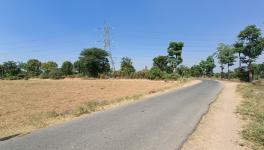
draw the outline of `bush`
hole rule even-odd
[[[170,80],[178,80],[181,76],[180,75],[175,73],[170,73],[172,74],[164,74],[163,79]]]
[[[43,72],[39,77],[42,79],[48,79],[49,77],[49,73]]]
[[[164,72],[161,71],[160,68],[156,67],[152,67],[149,72],[148,78],[152,80],[157,79],[162,79],[164,75]]]
[[[41,79],[63,79],[64,77],[63,78],[63,73],[60,71],[62,70],[56,69],[49,72],[50,73],[44,72],[39,76]]]
[[[102,79],[109,79],[109,76],[106,74],[99,74],[99,78]]]
[[[25,74],[27,73],[22,72],[18,74],[17,77],[19,79],[28,79],[29,77]]]
[[[238,68],[234,70],[234,74],[236,75],[233,75],[239,79],[241,80],[239,81],[249,81],[248,71],[244,68]]]
[[[143,71],[139,71],[135,73],[134,77],[137,78],[141,79],[145,79],[149,78],[149,71],[147,70],[141,70]]]
[[[53,70],[49,73],[49,78],[52,79],[62,79],[63,78],[63,74],[61,70],[57,69]]]

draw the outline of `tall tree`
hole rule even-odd
[[[241,42],[243,45],[243,49],[242,51],[243,57],[241,58],[243,63],[246,63],[248,66],[248,71],[249,81],[252,81],[253,77],[252,70],[252,64],[261,54],[264,48],[264,40],[261,34],[261,30],[254,25],[250,25],[240,32],[238,36],[239,42]]]
[[[184,46],[184,43],[182,42],[170,42],[169,45],[168,50],[167,48],[168,53],[169,59],[168,59],[170,64],[173,69],[174,73],[175,72],[178,65],[182,63],[183,59],[182,58],[182,50]]]
[[[199,64],[199,66],[201,70],[202,76],[205,77],[207,73],[207,62],[205,60],[201,60]]]
[[[28,75],[31,76],[36,76],[40,75],[41,71],[41,62],[39,60],[35,59],[30,59],[30,61],[29,59],[25,65],[25,68]]]
[[[123,57],[121,61],[121,72],[122,72],[126,75],[130,75],[130,74],[135,72],[135,69],[132,62],[131,58],[125,57]]]
[[[241,65],[241,55],[243,51],[243,43],[237,42],[234,44],[234,50],[237,54],[238,52],[239,65],[240,70],[242,66]]]
[[[64,75],[68,76],[66,75],[72,75],[73,73],[73,65],[70,61],[66,61],[64,62],[63,63],[61,69],[61,70],[63,74]]]
[[[224,68],[224,64],[225,65],[227,61],[226,62],[226,57],[225,53],[226,49],[229,49],[228,46],[222,43],[220,43],[217,48],[217,58],[220,65],[221,71],[221,78],[223,78],[223,75],[224,71],[223,73]]]
[[[110,66],[108,58],[106,58],[110,55],[107,52],[107,51],[97,48],[87,48],[89,49],[84,49],[81,53],[79,58],[81,63],[83,64],[84,68],[85,74],[88,75],[95,77],[96,77],[101,73],[108,73],[110,70]]]
[[[228,45],[221,43],[220,43],[217,49],[217,57],[219,61],[221,69],[221,77],[223,77],[223,71],[225,63],[227,65],[228,73],[228,77],[229,79],[230,70],[230,66],[234,65],[235,60],[236,58],[235,54],[235,50],[232,45]]]
[[[206,72],[208,76],[213,76],[213,70],[216,66],[214,61],[214,57],[212,56],[208,56],[206,60],[206,68],[207,66]]]
[[[235,61],[236,61],[237,56],[236,58],[235,53],[235,52],[233,48],[233,47],[230,46],[230,50],[229,48],[226,52],[227,62],[228,76],[228,80],[230,77],[230,68],[229,70],[230,66],[233,66]]]
[[[208,56],[206,60],[202,60],[199,64],[199,65],[201,68],[203,76],[206,76],[211,77],[213,74],[213,69],[216,67],[213,56]]]

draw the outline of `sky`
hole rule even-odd
[[[0,0],[0,63],[10,60],[26,62],[28,59],[35,58],[44,62],[50,60],[55,61],[59,64],[66,60],[73,61],[77,60],[82,49],[94,47],[103,48],[103,27],[106,22],[111,28],[111,48],[116,68],[120,67],[120,61],[122,57],[131,57],[137,70],[143,69],[146,66],[151,67],[153,58],[159,55],[166,55],[169,41],[180,41],[184,42],[183,55],[183,64],[189,66],[199,63],[203,59],[215,52],[218,44],[222,42],[228,44],[234,43],[239,32],[247,26],[251,24],[256,24],[259,28],[264,29],[264,0],[169,0]],[[263,62],[264,58],[262,55],[258,62]]]

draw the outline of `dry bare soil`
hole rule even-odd
[[[224,86],[223,90],[215,102],[211,104],[210,108],[207,114],[203,118],[199,124],[196,129],[183,146],[182,150],[242,150],[249,149],[244,144],[245,141],[241,140],[241,135],[239,134],[242,129],[243,122],[242,121],[236,112],[237,107],[241,102],[241,97],[236,91],[238,83],[232,82],[223,81]]]
[[[142,95],[153,93],[162,90],[179,86],[184,82],[167,82],[161,81],[139,80],[92,80],[70,79],[66,79],[64,80],[49,80],[7,81],[0,81],[0,138],[19,133],[24,133],[56,123],[66,120],[72,119],[74,117],[73,113],[75,109],[80,115],[83,112],[95,111],[95,107],[101,102],[108,104],[109,102],[132,98],[137,98]],[[85,107],[79,107],[85,104],[86,103]]]

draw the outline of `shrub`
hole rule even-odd
[[[53,69],[50,73],[49,71],[49,78],[52,79],[62,79],[63,77],[63,73],[60,71],[62,70],[56,69],[54,71]]]
[[[145,79],[149,78],[149,71],[145,69],[145,70],[140,71],[136,72],[134,76],[136,77],[134,78]]]
[[[109,79],[109,76],[106,74],[99,74],[99,78],[102,79]]]
[[[149,74],[148,78],[152,80],[157,79],[162,79],[164,75],[164,72],[161,71],[160,68],[156,67],[152,67],[149,72]]]
[[[170,80],[178,80],[181,76],[180,75],[175,73],[170,73],[172,74],[164,74],[163,79]]]
[[[244,68],[238,68],[234,70],[234,74],[236,75],[233,75],[241,80],[239,81],[249,81],[248,71]]]
[[[43,72],[39,77],[42,79],[48,79],[49,77],[49,73],[45,72]]]

